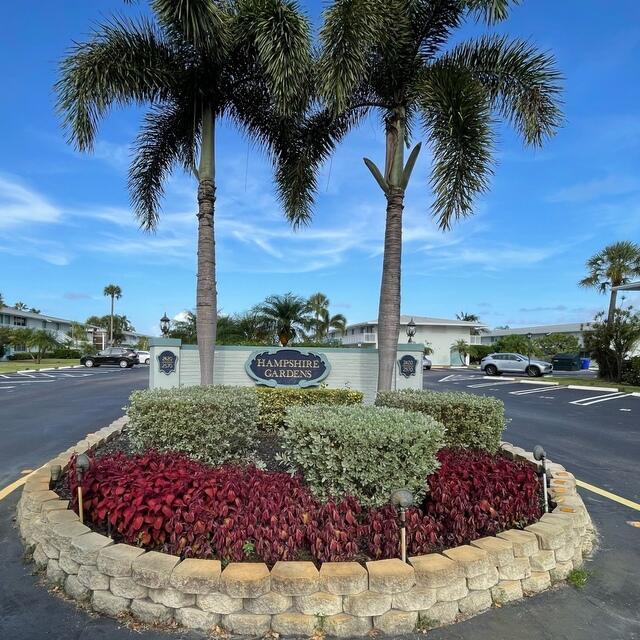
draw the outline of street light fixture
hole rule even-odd
[[[170,320],[167,316],[166,311],[163,316],[160,320],[160,325],[161,331],[164,337],[167,337],[169,332],[170,324]]]
[[[411,318],[409,323],[408,323],[406,331],[406,335],[408,336],[408,342],[411,343],[413,342],[413,338],[416,334],[416,325],[413,318]]]
[[[531,363],[531,346],[532,334],[530,331],[528,334],[527,332],[528,346],[528,364],[530,367]]]
[[[407,555],[406,552],[406,509],[413,505],[414,498],[412,493],[406,489],[401,489],[393,492],[390,498],[392,504],[399,510],[400,520],[400,542],[401,558],[403,562],[406,562]]]

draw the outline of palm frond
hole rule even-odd
[[[290,115],[305,108],[311,91],[312,56],[311,51],[310,26],[308,19],[301,13],[296,2],[292,0],[242,0],[235,29],[237,33],[237,42],[244,52],[243,64],[251,63],[252,57],[267,85],[270,94],[279,112],[285,115]]]
[[[75,45],[61,64],[61,75],[55,87],[58,95],[57,108],[62,115],[64,127],[68,133],[69,140],[80,150],[88,150],[92,148],[98,122],[112,104],[151,103],[167,97],[181,63],[179,51],[171,44],[165,41],[161,33],[148,21],[135,23],[124,19],[116,18],[100,27],[89,41]]]
[[[383,0],[336,0],[324,12],[324,22],[320,34],[323,52],[319,62],[319,92],[334,109],[337,114],[347,107],[353,93],[364,80],[369,71],[368,67],[369,57],[372,50],[388,42],[394,21],[399,16],[393,12],[394,2]]]
[[[429,135],[433,156],[433,167],[430,181],[435,197],[432,209],[440,227],[447,230],[453,220],[471,214],[474,197],[488,188],[488,180],[492,173],[492,124],[489,100],[484,89],[466,70],[450,65],[437,63],[431,67],[421,86],[418,98],[423,114],[423,124]]]
[[[519,40],[510,40],[503,36],[491,36],[458,45],[442,59],[466,69],[488,90],[493,105],[505,120],[510,121],[528,144],[539,146],[545,139],[554,135],[562,120],[560,101],[562,75],[557,69],[552,55],[538,51],[532,44]]]
[[[211,53],[218,54],[220,59],[229,43],[229,24],[228,13],[224,10],[223,3],[210,0],[152,0],[151,7],[156,14],[161,25],[170,32],[174,32],[179,37],[199,49],[204,49]]]
[[[493,25],[504,20],[508,17],[511,6],[516,6],[521,4],[521,0],[462,0],[462,3],[465,8],[475,14],[489,25]]]
[[[149,230],[155,228],[158,221],[160,202],[164,192],[164,183],[175,165],[179,164],[191,171],[195,166],[201,119],[201,113],[195,112],[193,103],[183,104],[170,103],[161,105],[151,110],[145,117],[144,124],[134,144],[136,152],[129,171],[129,189],[134,211],[142,227]]]

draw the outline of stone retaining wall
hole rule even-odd
[[[550,494],[557,507],[538,522],[521,530],[511,530],[439,553],[410,558],[408,565],[397,559],[368,562],[365,567],[355,562],[325,562],[319,570],[310,562],[277,562],[271,570],[263,563],[230,563],[223,569],[218,560],[186,559],[117,543],[79,523],[78,517],[50,487],[52,465],[66,466],[72,452],[81,453],[112,438],[124,427],[125,417],[103,429],[90,435],[35,472],[25,484],[16,519],[26,546],[33,551],[33,560],[50,584],[60,585],[71,598],[89,603],[95,611],[111,616],[129,614],[145,623],[160,624],[174,621],[185,627],[206,630],[219,625],[233,633],[256,636],[271,631],[284,635],[310,635],[319,630],[337,637],[366,636],[373,628],[389,634],[411,633],[417,627],[432,628],[541,591],[566,578],[572,569],[582,566],[584,556],[592,551],[595,529],[576,489],[575,478],[559,464],[548,463]],[[503,450],[511,457],[537,464],[530,453],[503,442]]]

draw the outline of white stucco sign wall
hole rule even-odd
[[[331,388],[349,388],[362,391],[368,404],[374,402],[377,386],[378,350],[368,348],[312,348],[291,346],[285,349],[270,347],[248,346],[218,346],[215,351],[214,366],[214,384],[246,386],[263,385],[285,387],[303,387],[321,384]],[[150,388],[167,388],[200,384],[199,355],[196,345],[182,345],[179,339],[151,339]],[[394,379],[394,388],[422,389],[422,344],[400,344],[398,348]],[[167,352],[175,356],[175,360]]]

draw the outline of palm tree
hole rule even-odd
[[[309,307],[305,299],[290,292],[283,295],[272,295],[266,298],[264,302],[256,307],[264,325],[270,328],[271,335],[276,335],[283,348],[293,339],[299,336],[304,337],[305,331],[310,325]]]
[[[316,327],[316,339],[320,339],[317,328],[320,324],[325,313],[328,313],[329,304],[329,300],[327,296],[320,292],[312,294],[308,299],[307,302],[310,312],[313,314]]]
[[[316,185],[316,169],[347,131],[375,112],[385,131],[385,163],[382,171],[368,158],[363,159],[386,198],[386,223],[378,321],[379,355],[378,389],[391,389],[400,323],[402,224],[404,196],[422,144],[415,145],[405,164],[405,149],[421,128],[430,143],[433,160],[430,184],[435,196],[431,210],[444,231],[457,219],[473,213],[474,196],[488,189],[492,166],[495,114],[512,123],[528,145],[537,146],[554,133],[562,117],[558,105],[560,75],[555,67],[553,58],[524,41],[494,36],[446,47],[465,18],[483,18],[489,25],[506,19],[511,0],[335,0],[326,11],[321,34],[322,48],[318,71],[320,90],[327,108],[309,117],[293,165],[305,168],[278,177],[289,186],[308,215]]]
[[[308,299],[307,303],[309,310],[313,315],[312,323],[314,330],[314,336],[316,341],[323,340],[332,328],[344,333],[346,329],[347,320],[343,314],[330,315],[329,310],[330,301],[326,295],[320,292],[312,294]]]
[[[460,356],[461,364],[466,365],[466,360],[469,353],[469,346],[467,342],[463,339],[457,339],[451,346],[451,350],[455,352]]]
[[[111,298],[110,324],[109,343],[110,346],[113,346],[114,328],[114,309],[115,299],[120,299],[122,296],[122,291],[120,287],[116,285],[110,284],[105,286],[103,292],[104,295]]]
[[[328,333],[331,329],[335,329],[342,334],[346,332],[347,320],[343,314],[330,315],[328,310],[324,310],[319,320],[314,320],[314,326],[316,330],[316,340],[323,340],[327,337]]]
[[[472,322],[479,322],[479,317],[478,315],[461,311],[461,312],[456,314],[456,318],[461,321]]]
[[[589,259],[586,264],[588,275],[579,282],[581,287],[597,288],[603,295],[609,288],[610,296],[608,315],[608,322],[613,325],[615,313],[617,294],[615,287],[627,284],[633,279],[640,276],[640,245],[630,241],[620,241],[607,246]]]
[[[23,302],[19,301],[15,303],[14,304],[14,308],[17,310],[27,310],[28,308],[27,304]]]
[[[135,213],[143,228],[151,231],[157,227],[165,181],[177,165],[194,174],[197,180],[198,222],[197,296],[198,340],[202,384],[212,384],[217,307],[214,230],[215,175],[215,128],[225,116],[256,141],[267,147],[275,163],[287,145],[292,129],[287,120],[308,105],[311,52],[308,20],[300,14],[295,0],[152,0],[153,20],[133,21],[116,18],[101,26],[90,40],[76,45],[62,64],[61,77],[57,83],[58,103],[71,142],[82,151],[92,150],[99,121],[113,105],[149,105],[150,109],[135,143],[135,153],[128,180]],[[292,211],[291,219],[294,223],[304,220]]]

